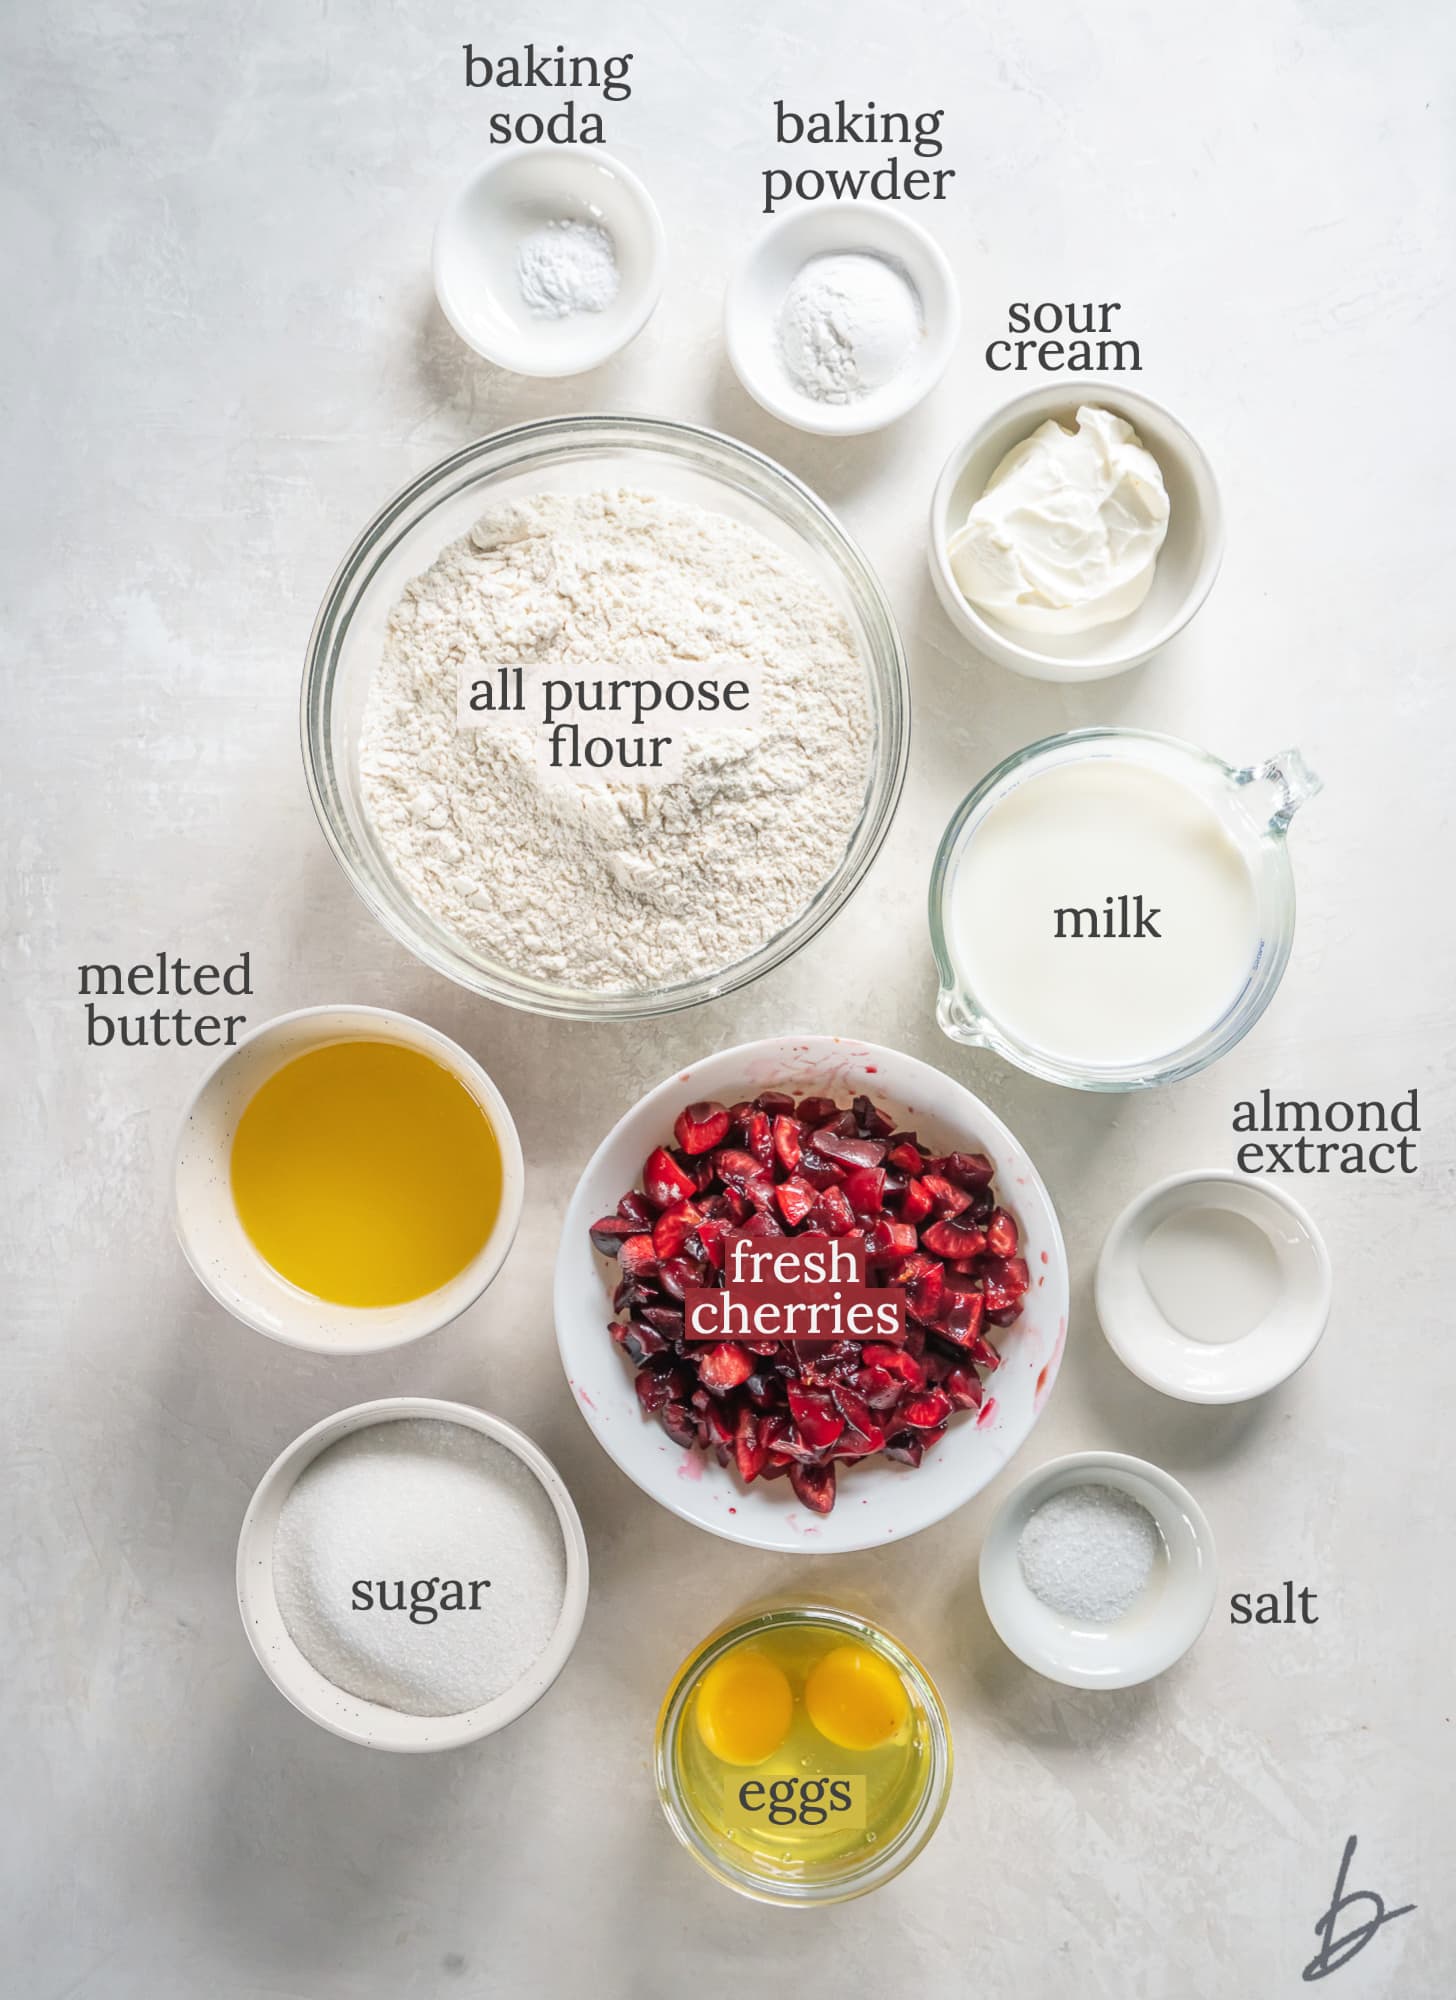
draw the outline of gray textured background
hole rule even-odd
[[[19,2000],[380,2000],[461,1993],[646,1996],[793,1990],[1212,2000],[1297,1993],[1346,1834],[1362,1837],[1352,1884],[1420,1904],[1336,1978],[1335,1994],[1433,2000],[1451,1989],[1451,1296],[1451,204],[1452,29],[1425,0],[1122,7],[832,5],[519,9],[23,0],[3,21],[7,643],[5,979],[9,998],[3,1375],[4,1993]],[[859,1031],[937,1061],[989,1098],[1030,1145],[1060,1207],[1074,1263],[1074,1330],[1058,1394],[1014,1470],[1078,1445],[1150,1455],[1192,1484],[1218,1533],[1225,1593],[1291,1577],[1320,1592],[1315,1629],[1235,1632],[1220,1613],[1195,1654],[1157,1685],[1105,1698],[1063,1691],[1019,1669],[987,1629],[973,1577],[980,1534],[1007,1481],[913,1544],[814,1568],[816,1586],[863,1592],[938,1674],[958,1732],[959,1780],[943,1830],[909,1875],[866,1903],[799,1917],[739,1902],[692,1868],[661,1822],[647,1769],[655,1704],[677,1657],[735,1603],[800,1572],[702,1538],[637,1495],[593,1444],[561,1380],[549,1320],[549,1270],[563,1205],[591,1146],[641,1089],[704,1048],[788,1027]],[[296,753],[297,680],[312,612],[339,555],[375,504],[441,454],[507,420],[589,407],[661,412],[714,423],[776,453],[841,510],[890,588],[911,652],[917,728],[905,803],[867,886],[800,959],[740,997],[658,1026],[592,1031],[492,1010],[425,973],[365,918],[314,828]],[[169,1154],[198,1054],[85,1050],[76,964],[165,950],[195,959],[254,954],[253,1016],[340,998],[416,1010],[474,1050],[511,1099],[529,1159],[528,1215],[503,1280],[449,1333],[399,1358],[334,1364],[270,1347],[211,1305],[168,1230]],[[1166,728],[1243,759],[1298,741],[1328,782],[1293,836],[1302,908],[1295,959],[1272,1013],[1217,1071],[1133,1103],[1056,1092],[938,1038],[922,902],[933,845],[953,804],[995,757],[1053,728],[1110,719]],[[451,1757],[393,1761],[328,1738],[290,1711],[252,1662],[232,1603],[232,1549],[247,1495],[279,1447],[331,1408],[394,1389],[472,1397],[526,1426],[561,1464],[587,1520],[595,1587],[581,1646],[552,1697],[505,1737]],[[1006,393],[980,361],[1012,298],[1120,298],[1151,391],[1186,415],[1221,471],[1230,523],[1225,573],[1193,630],[1143,673],[1078,691],[1026,683],[969,656],[933,603],[922,542],[930,485],[955,435]],[[839,95],[945,110],[952,200],[926,215],[958,266],[968,315],[962,355],[938,395],[890,433],[837,445],[789,433],[749,405],[725,369],[717,320],[727,266],[752,238],[776,95],[811,104]],[[1422,1093],[1420,1178],[1296,1183],[1328,1233],[1338,1272],[1332,1329],[1306,1373],[1261,1404],[1217,1413],[1164,1402],[1121,1370],[1098,1334],[1088,1282],[1105,1225],[1156,1174],[1232,1160],[1231,1104],[1266,1083],[1302,1096]],[[644,337],[597,375],[557,386],[503,378],[459,346],[432,304],[428,236],[444,193],[482,154],[491,94],[461,88],[459,43],[506,50],[533,30],[600,53],[636,52],[633,100],[609,111],[608,140],[656,191],[670,238],[668,290]]]

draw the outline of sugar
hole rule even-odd
[[[407,1715],[436,1716],[463,1714],[516,1686],[552,1640],[565,1597],[565,1546],[552,1502],[530,1468],[502,1444],[464,1425],[430,1418],[376,1424],[339,1440],[304,1470],[282,1507],[273,1543],[273,1584],[280,1613],[290,1637],[317,1671],[341,1690]],[[445,1581],[461,1583],[462,1608],[439,1609]],[[433,1583],[432,1601],[410,1614],[412,1585]],[[404,1610],[380,1608],[380,1584],[392,1606],[403,1584]],[[358,1586],[366,1586],[369,1608],[362,1608]]]
[[[1034,1511],[1018,1539],[1018,1557],[1024,1581],[1041,1602],[1062,1616],[1107,1624],[1127,1614],[1146,1587],[1162,1545],[1160,1531],[1148,1510],[1123,1490],[1100,1484],[1083,1484],[1057,1492]]]

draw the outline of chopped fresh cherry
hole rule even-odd
[[[1020,1316],[1030,1281],[1015,1217],[996,1202],[991,1161],[980,1153],[936,1154],[861,1094],[846,1108],[829,1099],[770,1090],[728,1106],[704,1099],[685,1106],[674,1122],[671,1144],[653,1149],[637,1187],[589,1227],[594,1249],[617,1260],[609,1335],[631,1363],[639,1403],[683,1449],[712,1453],[746,1484],[788,1477],[801,1504],[822,1515],[836,1503],[837,1467],[878,1455],[917,1467],[956,1414],[990,1408],[982,1375],[1001,1363],[986,1329],[1011,1326]],[[726,1236],[734,1229],[765,1238],[811,1232],[862,1241],[872,1285],[904,1289],[904,1341],[688,1340],[683,1296],[691,1288],[723,1286]]]
[[[967,1225],[957,1220],[945,1219],[931,1224],[923,1233],[922,1240],[925,1248],[942,1259],[959,1260],[979,1256],[987,1247],[986,1233],[973,1225]]]
[[[834,1464],[792,1463],[788,1469],[790,1482],[796,1495],[805,1506],[822,1515],[829,1513],[834,1505],[836,1494],[836,1475]]]
[[[737,1387],[748,1380],[753,1372],[752,1360],[744,1347],[734,1342],[722,1342],[707,1347],[698,1360],[699,1377],[705,1386],[714,1392],[722,1393]]]
[[[1005,1209],[995,1208],[986,1222],[986,1247],[992,1255],[1002,1259],[1014,1257],[1018,1246],[1018,1229],[1014,1220]]]
[[[679,1146],[689,1155],[696,1156],[712,1151],[726,1139],[730,1125],[730,1115],[726,1107],[716,1102],[700,1101],[686,1107],[679,1115],[674,1125],[674,1135]]]
[[[658,1148],[649,1157],[644,1167],[643,1190],[649,1201],[658,1212],[699,1192],[696,1180],[663,1148]]]
[[[624,1242],[632,1235],[638,1233],[637,1225],[620,1216],[606,1216],[590,1225],[590,1235],[593,1245],[601,1254],[613,1257],[617,1256]]]

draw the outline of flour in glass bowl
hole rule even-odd
[[[841,860],[865,800],[871,728],[865,673],[847,619],[816,579],[763,535],[726,515],[628,489],[538,495],[494,508],[407,587],[391,615],[362,726],[358,766],[364,803],[391,866],[420,907],[471,950],[517,973],[587,991],[642,991],[727,969],[773,938],[804,908]],[[751,728],[684,735],[681,771],[664,782],[581,782],[542,766],[531,729],[506,716],[471,730],[456,723],[459,680],[518,665],[551,676],[751,674],[757,693]]]

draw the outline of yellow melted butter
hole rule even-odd
[[[485,1244],[499,1211],[502,1189],[501,1151],[488,1117],[463,1085],[437,1062],[415,1050],[381,1041],[347,1041],[315,1049],[287,1063],[261,1086],[241,1114],[231,1153],[231,1192],[242,1226],[261,1256],[288,1282],[320,1299],[353,1307],[384,1307],[412,1301],[438,1289],[463,1270]]]

